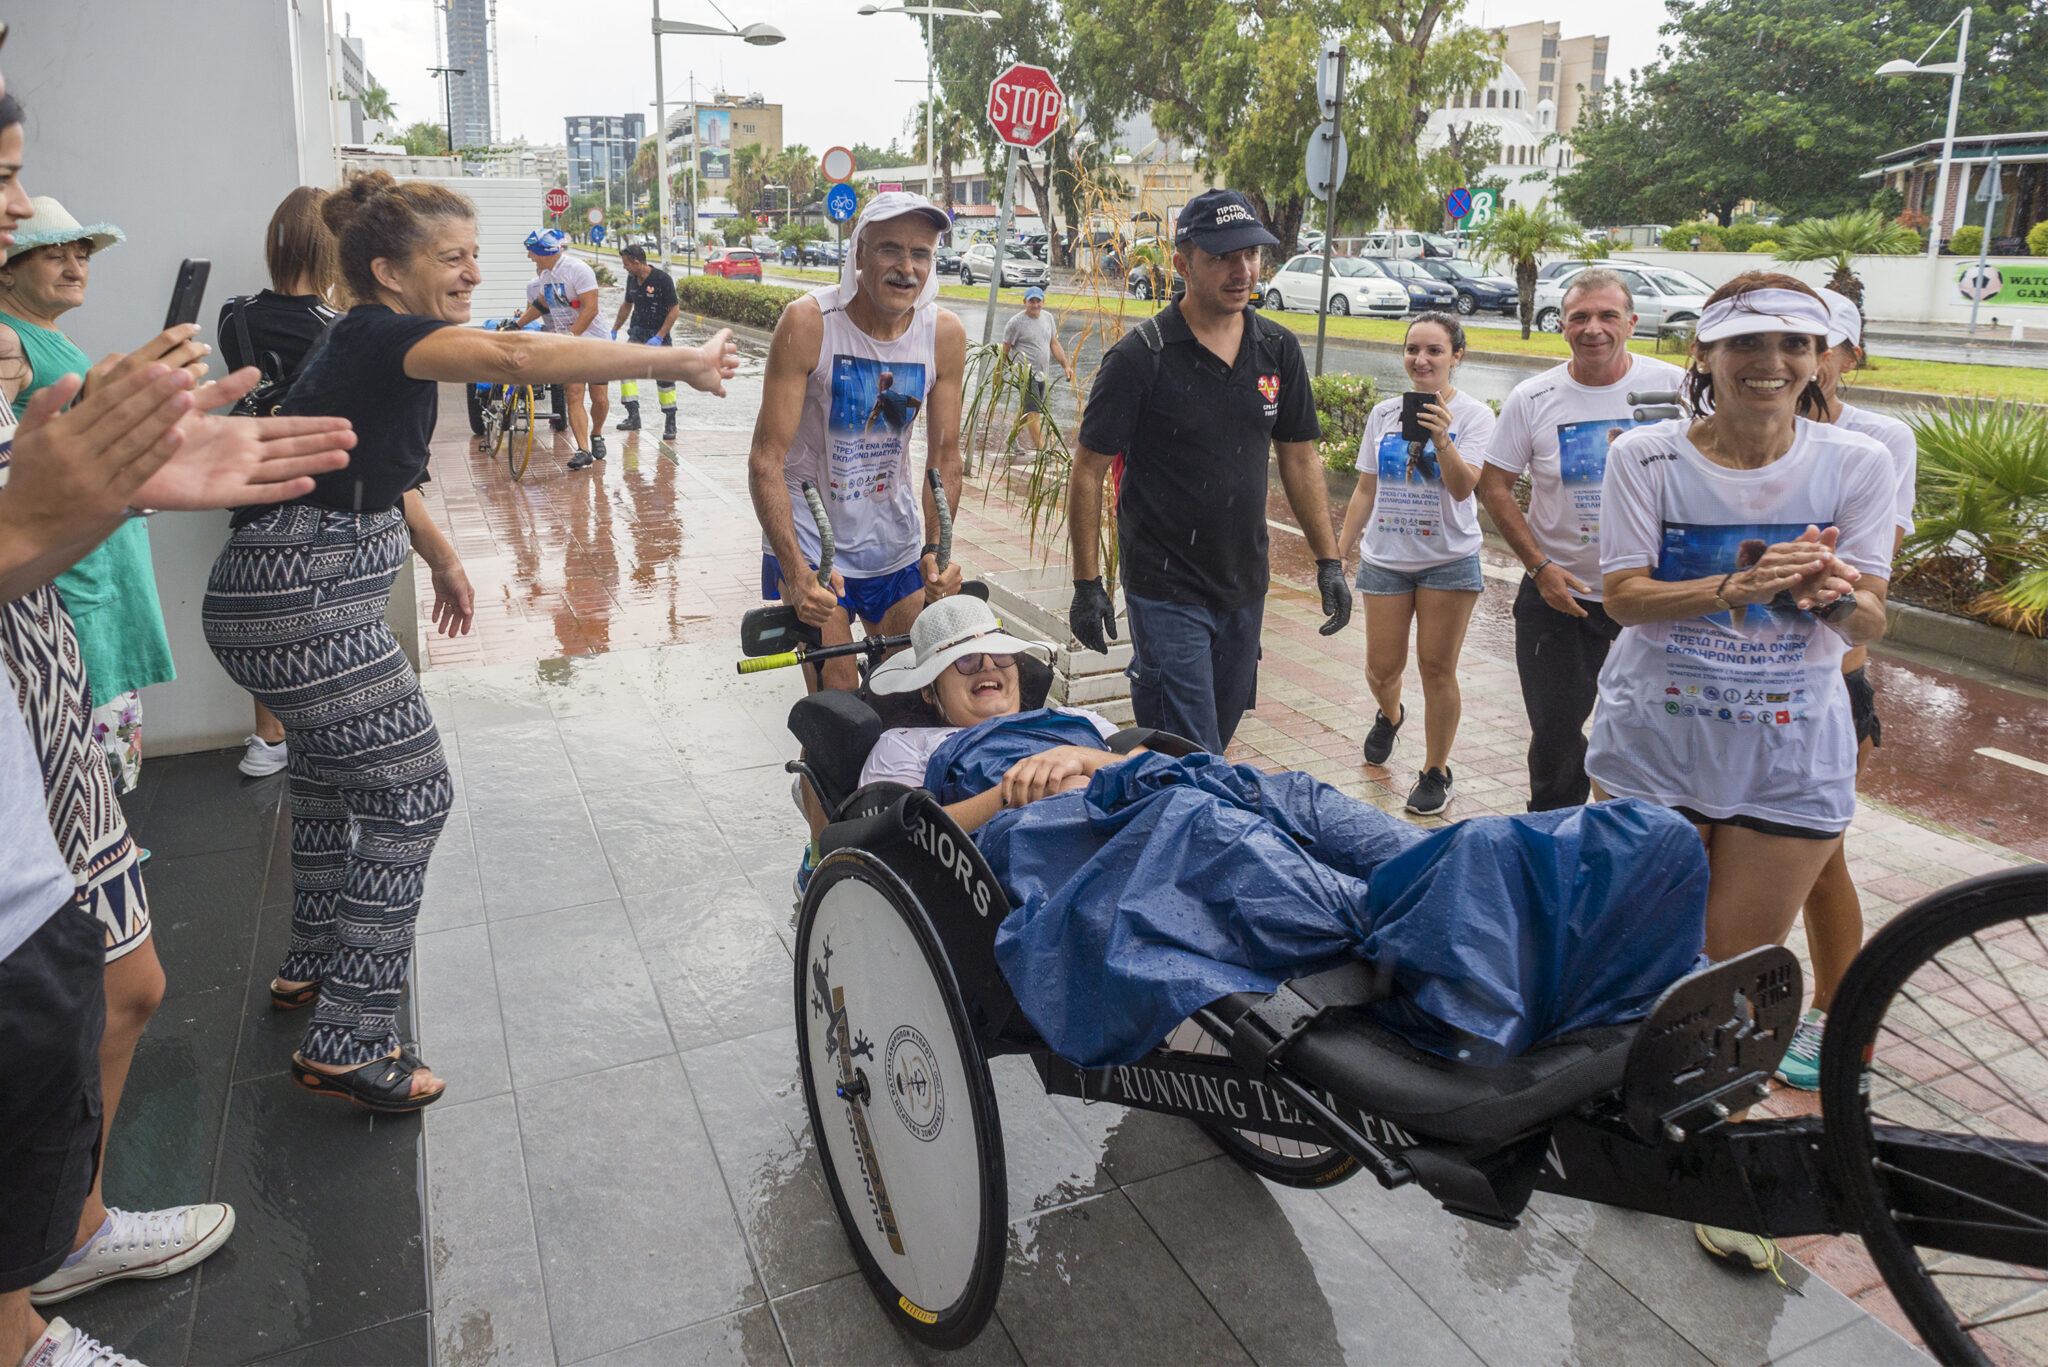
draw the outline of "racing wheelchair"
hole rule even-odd
[[[1946,1364],[2006,1360],[1999,1336],[2048,1309],[2048,868],[2027,866],[1954,884],[1902,912],[1867,943],[1838,992],[1822,1052],[1822,1116],[1735,1121],[1766,1094],[1802,1006],[1800,966],[1784,947],[1762,947],[1673,982],[1641,1021],[1554,1037],[1496,1069],[1460,1065],[1415,1048],[1359,1011],[1393,989],[1367,962],[1209,1003],[1136,1064],[1085,1070],[1054,1055],[1024,1019],[992,953],[995,933],[1010,906],[977,847],[926,790],[858,782],[863,759],[888,726],[940,724],[914,700],[861,690],[812,693],[789,713],[803,756],[789,763],[826,813],[820,860],[796,912],[794,1007],[804,1100],[834,1203],[861,1270],[888,1317],[914,1339],[946,1349],[972,1342],[994,1311],[1006,1257],[1005,1145],[987,1060],[1007,1053],[1028,1056],[1047,1092],[1180,1116],[1199,1126],[1238,1163],[1275,1183],[1320,1188],[1368,1171],[1384,1188],[1418,1184],[1456,1216],[1511,1229],[1535,1191],[1774,1236],[1859,1232],[1893,1294],[1931,1350]],[[828,648],[786,608],[761,608],[743,625],[741,672],[853,654],[867,671],[906,638],[874,638]],[[1113,738],[1111,749],[1191,753],[1189,741],[1135,728]],[[1020,656],[1024,707],[1042,706],[1052,679],[1049,667]]]

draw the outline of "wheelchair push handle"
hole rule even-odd
[[[835,548],[834,534],[827,511],[816,485],[811,480],[804,480],[801,486],[804,497],[811,511],[819,534],[821,549],[817,577],[820,586],[830,590]]]
[[[804,654],[800,651],[792,651],[774,655],[740,660],[737,664],[737,672],[744,675],[797,665],[803,662]]]
[[[893,636],[871,636],[838,645],[820,647],[800,646],[788,652],[745,659],[737,662],[737,672],[743,675],[853,655],[867,655],[871,664],[880,661],[885,654],[909,645],[911,637],[905,634]]]
[[[936,561],[938,570],[942,575],[950,563],[953,537],[953,519],[940,473],[936,470],[927,470],[927,482],[933,496],[938,528],[938,536],[936,544]]]
[[[1627,397],[1634,410],[1631,417],[1638,422],[1652,422],[1686,416],[1679,404],[1679,390],[1632,391]]]

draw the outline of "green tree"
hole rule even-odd
[[[893,144],[888,148],[879,148],[861,141],[849,149],[854,159],[856,171],[899,164],[900,154]]]
[[[1578,252],[1586,247],[1579,227],[1544,204],[1532,209],[1515,205],[1496,210],[1492,218],[1475,229],[1468,245],[1472,255],[1480,261],[1502,260],[1512,265],[1519,292],[1522,338],[1529,338],[1533,318],[1535,285],[1540,255]]]
[[[1876,210],[1866,210],[1829,219],[1810,219],[1778,229],[1777,260],[1788,262],[1827,261],[1835,268],[1828,287],[1849,298],[1862,308],[1863,284],[1852,268],[1856,255],[1911,255],[1922,249],[1921,235],[1897,223],[1883,219]]]
[[[373,83],[365,89],[361,100],[363,116],[367,119],[387,123],[395,117],[395,107],[391,100],[387,91],[379,84]]]
[[[961,110],[941,101],[936,101],[932,121],[933,143],[936,149],[936,161],[931,161],[926,150],[926,127],[925,102],[920,100],[912,110],[906,129],[911,134],[914,159],[935,166],[935,190],[931,197],[934,203],[949,209],[952,205],[953,167],[968,157],[975,145],[971,123]]]
[[[727,191],[733,207],[746,216],[757,212],[762,199],[763,187],[771,181],[769,171],[771,156],[766,144],[751,143],[734,148],[731,155],[730,178]]]
[[[446,132],[441,124],[420,121],[407,126],[401,134],[401,141],[407,152],[415,156],[436,155],[446,155],[449,149]]]

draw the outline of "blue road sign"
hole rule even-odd
[[[1462,220],[1470,214],[1472,206],[1472,198],[1470,190],[1462,187],[1449,192],[1445,202],[1446,211],[1451,218]]]
[[[606,229],[601,223],[590,227],[589,232],[590,238],[593,243],[602,243],[606,234]]]
[[[855,217],[858,205],[857,195],[849,184],[842,182],[834,185],[826,196],[826,207],[828,215],[833,221],[840,222],[849,220]]]

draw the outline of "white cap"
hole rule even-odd
[[[1857,305],[1845,295],[1828,288],[1823,288],[1819,291],[1828,308],[1830,323],[1826,339],[1831,348],[1846,342],[1860,349],[1863,324],[1861,312]]]
[[[1049,643],[1028,641],[1007,634],[990,606],[983,599],[957,594],[925,607],[913,623],[910,648],[890,658],[873,672],[869,687],[876,694],[909,693],[931,684],[945,667],[965,655],[984,653],[1004,654],[1039,653],[1049,658],[1053,647]]]
[[[945,211],[936,207],[924,195],[903,191],[890,191],[876,194],[859,214],[841,266],[838,303],[841,309],[851,305],[858,287],[857,263],[862,235],[871,224],[913,214],[924,216],[942,233],[951,228],[951,221]],[[935,301],[938,290],[938,273],[935,266],[930,272],[914,306],[920,310]]]
[[[1805,291],[1775,288],[1755,289],[1706,305],[1694,338],[1702,344],[1740,335],[1767,333],[1801,333],[1823,338],[1831,332],[1830,310],[1820,299]]]

